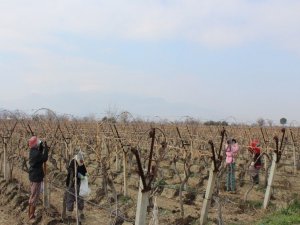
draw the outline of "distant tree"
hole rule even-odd
[[[260,118],[257,120],[257,124],[260,126],[264,126],[265,124],[265,120],[262,118]]]
[[[229,125],[228,122],[224,121],[222,121],[221,124],[223,126],[228,126]],[[221,121],[217,122],[220,123],[220,122]]]
[[[270,127],[274,126],[273,125],[273,120],[268,119],[267,122]]]
[[[191,117],[189,117],[185,119],[184,122],[186,124],[192,125],[196,125],[200,123],[199,121]]]
[[[40,116],[36,114],[35,114],[33,115],[32,116],[32,120],[35,121],[39,121],[40,119],[39,118]]]
[[[70,121],[73,119],[68,115],[64,114],[62,115],[58,115],[57,118],[61,121],[66,121],[64,122],[69,121]]]
[[[96,121],[96,115],[92,113],[89,114],[89,115],[82,117],[82,119],[81,120],[85,122],[92,122]]]
[[[146,123],[146,121],[141,117],[135,117],[134,119],[134,123]]]
[[[209,125],[207,126],[214,125],[215,125],[215,122],[211,120],[209,121],[204,122],[204,125]]]
[[[118,120],[123,123],[125,123],[129,122],[131,116],[132,118],[132,115],[127,111],[122,112],[120,115],[119,113],[119,117]]]
[[[110,117],[104,116],[102,119],[103,122],[116,123],[116,119],[114,117]]]
[[[281,118],[280,120],[280,124],[283,125],[285,125],[287,123],[287,119],[285,118]]]
[[[118,112],[119,111],[117,107],[115,106],[109,106],[107,110],[105,110],[105,114],[107,118],[117,118]]]
[[[44,117],[45,119],[51,121],[55,121],[56,120],[56,116],[52,111],[48,110],[46,110]]]
[[[225,121],[215,121],[209,120],[211,121],[204,122],[204,125],[212,126],[210,125],[215,126],[221,126],[219,125],[224,126],[228,126],[228,123]]]

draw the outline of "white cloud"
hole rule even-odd
[[[196,41],[203,45],[224,47],[244,44],[250,41],[263,40],[274,42],[274,45],[291,48],[299,48],[300,32],[298,28],[298,21],[300,21],[300,2],[293,0],[282,1],[278,0],[264,1],[231,0],[183,1],[91,1],[75,0],[53,1],[41,1],[33,0],[24,2],[23,1],[12,0],[0,3],[0,49],[22,50],[26,46],[32,46],[36,44],[47,43],[55,41],[55,32],[70,32],[81,35],[85,35],[97,38],[111,38],[141,40],[182,39]]]
[[[6,102],[22,97],[41,94],[56,95],[73,92],[85,94],[90,93],[117,93],[145,97],[159,97],[165,101],[191,103],[195,105],[218,106],[225,108],[226,102],[219,99],[220,92],[212,92],[213,83],[208,85],[202,80],[201,74],[188,73],[183,74],[179,73],[166,76],[161,73],[153,74],[133,68],[126,68],[113,64],[107,64],[87,59],[84,55],[72,56],[56,53],[57,49],[75,53],[79,47],[64,39],[64,34],[79,37],[90,37],[94,40],[107,40],[122,41],[130,40],[142,42],[169,40],[175,41],[179,40],[216,49],[246,45],[252,42],[260,42],[270,44],[277,48],[285,48],[300,55],[300,29],[298,29],[300,18],[300,2],[295,0],[263,0],[259,1],[241,0],[208,0],[204,1],[194,0],[150,0],[140,1],[92,0],[88,1],[80,0],[30,0],[26,1],[18,0],[0,1],[0,52],[10,53],[21,57],[7,63],[0,62],[0,75],[3,83],[15,84],[13,88],[9,85],[4,85],[0,90],[0,98]],[[10,77],[3,77],[10,73]]]
[[[104,64],[96,60],[86,59],[82,57],[74,57],[58,55],[40,50],[34,50],[27,59],[21,61],[14,61],[7,64],[0,65],[0,71],[9,71],[14,65],[18,65],[18,70],[14,72],[10,70],[11,80],[7,80],[8,85],[0,90],[0,96],[12,99],[22,96],[30,95],[33,93],[42,93],[50,95],[55,95],[61,93],[75,92],[90,93],[126,93],[129,95],[135,95],[143,97],[158,97],[173,102],[187,102],[191,103],[203,96],[206,91],[209,91],[209,87],[197,87],[202,84],[200,75],[188,74],[189,73],[181,74],[165,75],[160,73],[155,74],[137,70],[133,68],[128,69],[115,65]],[[11,82],[16,79],[19,81],[14,85],[14,89],[11,88]]]

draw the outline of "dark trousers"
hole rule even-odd
[[[228,191],[236,191],[236,187],[235,172],[235,163],[231,163],[227,165],[227,172],[226,189]]]
[[[66,207],[68,211],[73,211],[74,207],[74,202],[76,201],[75,194],[75,188],[73,187],[69,189],[66,196]],[[84,206],[84,202],[83,198],[79,196],[79,191],[80,187],[78,184],[77,189],[77,202],[78,210],[83,210]]]

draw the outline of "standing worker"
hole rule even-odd
[[[83,208],[84,210],[84,202],[83,198],[79,196],[79,192],[80,188],[81,180],[86,179],[87,173],[86,166],[85,168],[83,154],[80,150],[78,153],[71,161],[68,168],[68,173],[67,177],[66,184],[68,191],[66,197],[66,201],[67,217],[70,218],[74,207],[74,202],[76,201],[75,190],[75,173],[77,173],[76,178],[77,186],[76,184],[77,196],[77,205],[79,213],[79,218],[80,220],[84,219]]]
[[[226,158],[227,175],[226,184],[226,190],[231,192],[234,193],[236,192],[236,188],[235,169],[235,162],[239,149],[238,143],[237,143],[235,139],[229,139],[227,142],[226,146],[225,144]]]
[[[41,190],[41,186],[44,178],[43,163],[47,161],[48,159],[48,147],[46,141],[44,144],[39,138],[38,140],[37,136],[32,136],[29,140],[28,144],[30,149],[29,154],[29,172],[30,188],[29,209],[28,213],[30,222],[34,222],[35,220],[35,212],[36,206]]]
[[[253,159],[250,166],[249,171],[252,178],[253,183],[255,184],[259,184],[259,173],[261,166],[262,168],[261,155],[261,150],[260,146],[259,141],[258,139],[255,139],[250,143],[249,150],[252,154]]]

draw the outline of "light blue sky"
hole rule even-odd
[[[1,78],[0,99],[0,107],[9,110],[19,109],[28,112],[43,107],[49,108],[61,114],[86,115],[93,113],[100,116],[110,109],[115,109],[120,112],[126,110],[137,116],[151,118],[156,116],[172,119],[179,119],[187,115],[203,120],[219,120],[234,117],[237,122],[254,122],[259,118],[270,119],[277,123],[281,117],[286,117],[289,122],[300,121],[300,107],[298,103],[300,95],[300,2],[296,0],[249,1],[245,0],[160,0],[130,0],[109,1],[93,0],[55,0],[51,1],[35,0],[12,0],[0,2],[0,74]]]

